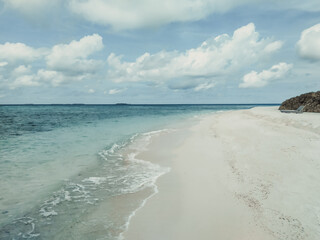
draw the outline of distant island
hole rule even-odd
[[[129,105],[131,104],[125,103],[117,103],[114,105]]]
[[[279,110],[294,110],[298,108],[303,105],[305,107],[303,111],[306,112],[316,112],[320,113],[320,91],[316,91],[318,92],[311,92],[303,94],[300,95],[286,100],[283,102],[279,108]]]

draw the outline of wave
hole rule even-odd
[[[59,236],[64,237],[64,230],[68,224],[73,225],[82,218],[84,222],[88,213],[89,214],[101,205],[115,197],[128,195],[128,203],[130,203],[130,194],[136,193],[146,189],[150,189],[150,194],[136,204],[134,208],[127,212],[123,213],[123,221],[115,223],[110,215],[105,220],[105,229],[104,236],[108,236],[107,239],[123,239],[123,234],[128,228],[130,221],[137,211],[143,207],[148,199],[158,192],[156,182],[159,177],[169,172],[170,168],[162,167],[156,164],[138,157],[140,153],[147,150],[149,145],[152,141],[152,137],[172,131],[168,129],[153,131],[140,134],[135,134],[123,142],[114,143],[111,147],[102,151],[98,154],[101,160],[99,165],[95,168],[83,173],[71,180],[66,180],[60,190],[56,191],[46,200],[42,204],[23,216],[4,226],[0,231],[0,239],[18,239],[22,238],[31,239],[46,239],[51,237],[56,234],[60,234]]]

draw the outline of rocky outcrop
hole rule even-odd
[[[284,101],[279,108],[279,110],[296,110],[299,106],[304,105],[305,107],[303,111],[306,112],[316,112],[320,113],[320,91],[316,91],[318,92],[312,92],[303,94],[299,96],[295,97],[289,99]]]

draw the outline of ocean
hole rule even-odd
[[[151,196],[157,192],[156,183],[157,178],[171,170],[153,163],[145,159],[136,159],[137,154],[147,148],[152,136],[175,129],[182,122],[195,123],[199,116],[220,111],[252,108],[257,105],[86,105],[77,104],[73,105],[0,105],[0,239],[102,239],[115,240],[122,239],[122,233],[126,230],[133,215]]]

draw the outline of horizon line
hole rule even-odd
[[[15,103],[1,104],[0,102],[0,106],[35,106],[40,105],[44,106],[44,105],[48,106],[53,105],[70,105],[74,106],[89,105],[110,105],[121,106],[148,105],[281,105],[281,103],[146,103],[97,103]]]

